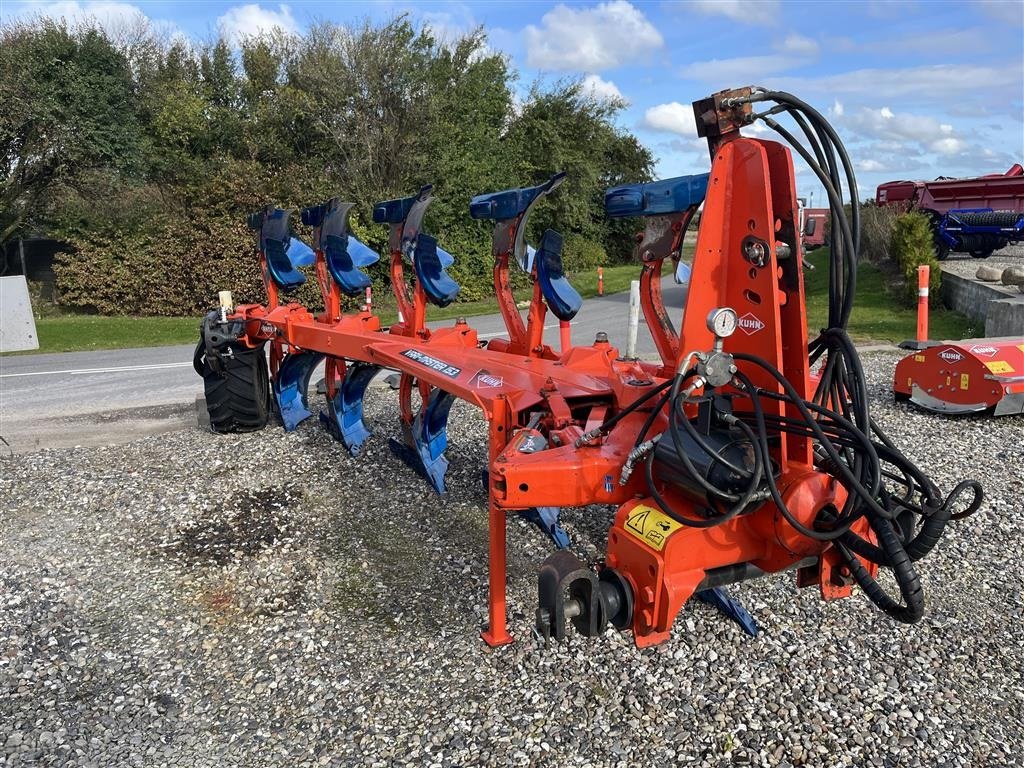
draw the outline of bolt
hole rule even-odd
[[[461,316],[457,318],[456,325],[466,325],[467,323],[466,318]]]
[[[759,265],[764,265],[765,250],[763,245],[759,242],[750,242],[745,246],[744,250],[746,257],[753,263]]]
[[[651,604],[654,602],[654,593],[653,589],[649,586],[644,587],[642,595],[644,602]]]
[[[607,333],[602,331],[598,331],[595,337],[595,344],[608,343],[609,339]]]

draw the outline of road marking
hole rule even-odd
[[[477,339],[487,339],[506,336],[508,335],[508,330],[483,334],[478,334]],[[544,330],[559,328],[559,324],[544,325]],[[574,325],[574,322],[570,322],[570,325]]]
[[[141,371],[185,367],[192,367],[192,362],[173,363],[117,367],[47,371],[40,371],[0,374],[0,378],[5,378],[52,375],[84,375]]]

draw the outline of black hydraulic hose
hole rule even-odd
[[[869,491],[862,486],[841,460],[833,445],[820,427],[808,408],[811,404],[804,401],[795,390],[790,382],[772,365],[759,356],[736,352],[733,356],[737,360],[745,360],[761,367],[780,383],[789,397],[788,402],[799,410],[808,423],[809,427],[814,431],[820,445],[825,451],[851,490],[855,493],[877,514],[883,517],[891,517],[891,513],[881,507],[874,497],[879,493],[880,479],[876,477]],[[756,387],[751,390],[751,402],[757,401],[757,391]],[[877,456],[872,448],[872,457],[877,464]]]
[[[856,522],[857,516],[850,516],[847,521],[830,531],[819,531],[808,528],[795,518],[783,499],[772,474],[768,473],[766,479],[769,492],[773,500],[780,512],[791,526],[804,536],[813,540],[824,541],[831,541],[839,538]],[[762,462],[770,462],[770,450],[767,440],[767,428],[763,410],[757,397],[752,395],[751,400],[754,409],[755,421],[757,425],[755,448],[762,456]],[[739,372],[735,374],[744,386],[749,388],[752,393],[756,390],[752,382],[743,374]]]
[[[666,393],[659,400],[653,408],[644,423],[634,443],[634,449],[638,447],[643,443],[646,436],[657,417],[669,399],[669,395]]]
[[[763,95],[769,100],[795,107],[807,115],[809,119],[827,135],[838,154],[845,173],[852,206],[854,222],[854,229],[857,235],[853,242],[854,248],[854,257],[859,251],[860,240],[859,233],[859,212],[856,205],[859,201],[858,189],[852,163],[838,134],[821,113],[808,103],[787,92],[775,91],[768,91]]]
[[[784,128],[776,121],[769,117],[764,117],[764,122],[783,137],[801,156],[810,169],[815,173],[826,192],[831,206],[835,209],[843,209],[842,201],[828,176],[811,155],[792,135],[788,130]],[[830,299],[829,326],[845,327],[852,308],[852,296],[855,290],[855,271],[847,276],[852,278],[844,287],[844,294],[841,301],[840,315],[836,318],[834,302]],[[849,225],[844,216],[839,219],[842,235],[849,242],[853,243],[853,236]]]
[[[602,434],[606,434],[623,418],[633,412],[656,395],[666,390],[672,385],[674,379],[669,379],[653,388],[614,415],[602,424],[598,429]],[[577,447],[583,444],[577,439]],[[689,372],[683,376],[689,375]]]
[[[843,542],[837,542],[837,548],[847,562],[852,576],[872,602],[897,621],[910,624],[920,620],[924,612],[924,595],[919,576],[890,522],[869,516],[868,520],[878,539],[881,548],[889,560],[888,566],[892,571],[904,601],[902,605],[891,598]]]

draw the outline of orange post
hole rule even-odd
[[[597,292],[598,296],[603,296],[604,284],[603,267],[597,267]]]
[[[930,267],[927,265],[922,265],[918,267],[918,294],[917,337],[917,342],[924,342],[928,340],[929,287],[930,279]]]
[[[569,321],[561,320],[559,322],[560,338],[560,348],[563,353],[569,350],[571,346],[571,329]]]

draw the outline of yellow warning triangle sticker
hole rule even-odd
[[[645,544],[658,551],[662,551],[668,539],[672,534],[683,526],[657,508],[642,504],[639,504],[628,513],[624,526],[627,533],[640,540]]]

